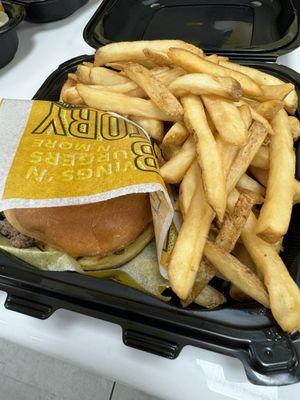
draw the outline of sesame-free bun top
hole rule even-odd
[[[83,205],[74,206],[31,208],[13,209],[5,211],[6,218],[19,232],[43,242],[74,257],[98,256],[105,257],[121,250],[136,240],[141,233],[147,228],[152,219],[150,204],[148,194],[129,194],[105,201]]]

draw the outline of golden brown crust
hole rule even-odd
[[[106,256],[123,248],[136,239],[146,228],[152,220],[149,198],[148,194],[131,194],[104,201],[86,205],[42,208],[14,209],[5,211],[5,215],[8,220],[16,229],[22,233],[44,242],[75,257],[80,256]]]

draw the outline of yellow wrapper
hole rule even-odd
[[[149,193],[152,210],[155,234],[157,257],[162,267],[167,265],[174,238],[174,229],[169,231],[174,212],[167,190],[161,177],[152,145],[147,133],[136,124],[118,115],[61,103],[42,101],[3,100],[0,106],[0,120],[1,124],[0,143],[2,154],[0,161],[0,211],[12,208],[20,208],[77,205],[101,201],[131,193]],[[30,253],[34,260],[39,259],[35,264],[38,268],[57,270],[76,270],[83,273],[77,262],[66,255],[59,254],[59,268],[55,267],[59,252],[43,252],[36,248]],[[145,288],[145,274],[139,275],[137,267],[133,280],[125,265],[118,273],[92,271],[93,275],[108,277]],[[157,262],[151,255],[150,260],[143,259],[145,264],[151,265],[152,273],[157,266]],[[159,282],[152,276],[158,294],[157,285],[164,286],[164,281]],[[0,245],[5,251],[13,252],[6,243]],[[25,254],[25,250],[18,250],[18,258]],[[140,279],[144,284],[137,283]],[[26,261],[30,262],[27,256]]]

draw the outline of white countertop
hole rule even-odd
[[[238,360],[201,349],[190,347],[184,348],[176,360],[169,360],[127,347],[122,342],[121,328],[116,325],[64,310],[59,310],[47,320],[42,321],[7,310],[3,306],[6,296],[5,292],[0,292],[0,336],[6,339],[47,354],[82,366],[105,376],[110,377],[153,395],[170,400],[193,400],[198,397],[207,400],[235,399],[252,400],[300,399],[300,384],[278,388],[268,388],[251,385],[247,380],[242,365]],[[82,33],[85,26],[101,2],[90,0],[88,4],[67,19],[49,24],[34,24],[23,22],[18,29],[20,44],[14,60],[0,71],[0,97],[9,98],[30,99],[50,73],[66,60],[84,54],[92,54],[93,50],[83,40]],[[300,49],[281,58],[279,62],[300,71]]]

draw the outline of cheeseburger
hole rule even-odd
[[[105,201],[82,205],[57,207],[12,209],[4,212],[7,221],[0,221],[0,233],[10,238],[14,246],[21,247],[26,247],[35,243],[42,248],[50,247],[64,252],[78,260],[85,269],[116,267],[134,258],[151,240],[153,236],[152,217],[150,203],[148,194],[131,194],[118,197]]]

